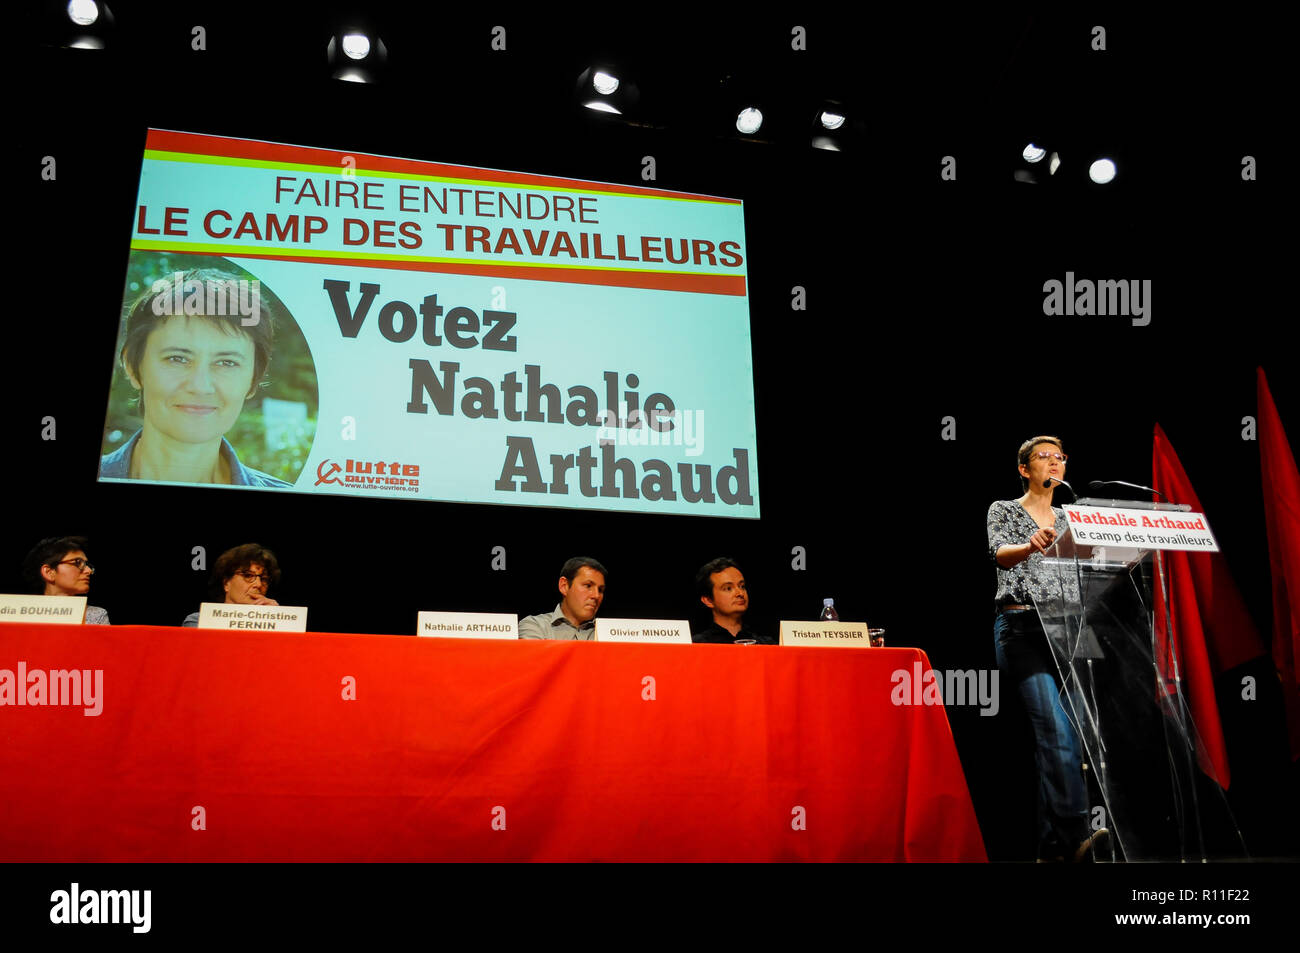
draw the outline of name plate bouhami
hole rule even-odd
[[[86,612],[87,596],[48,596],[32,594],[0,594],[0,622],[16,622],[54,624],[82,624]]]
[[[1144,550],[1174,550],[1198,552],[1219,552],[1219,546],[1203,514],[1191,512],[1080,506],[1065,506],[1065,511],[1074,540],[1080,545],[1129,547]]]
[[[246,629],[270,631],[307,632],[307,607],[272,605],[253,605],[218,603],[201,603],[197,627],[208,629],[242,630]]]
[[[595,641],[648,644],[663,643],[691,643],[691,638],[688,621],[682,620],[605,619],[597,618],[595,628]]]
[[[868,626],[864,623],[833,622],[825,621],[808,622],[784,621],[780,623],[780,645],[809,646],[851,647],[863,648],[872,647]]]
[[[518,616],[513,614],[419,611],[417,618],[417,636],[435,637],[503,639],[517,639]]]

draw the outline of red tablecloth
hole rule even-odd
[[[943,707],[893,705],[891,674],[929,663],[920,650],[605,644],[444,639],[370,635],[241,633],[153,627],[82,627],[0,624],[0,671],[37,670],[103,671],[102,714],[89,716],[78,705],[0,705],[0,861],[705,860],[986,860],[984,848]],[[356,700],[343,698],[352,679]]]

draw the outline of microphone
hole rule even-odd
[[[1094,490],[1106,486],[1123,486],[1158,495],[1168,502],[1168,497],[1163,493],[1153,488],[1124,481],[1111,480],[1105,481],[1098,480],[1090,482],[1089,489]]]
[[[1057,478],[1046,478],[1043,483],[1043,488],[1048,489],[1052,487],[1053,482],[1063,486],[1069,491],[1073,499],[1077,499],[1077,495],[1070,484],[1065,480]]]

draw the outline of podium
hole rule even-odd
[[[1244,842],[1221,789],[1197,770],[1196,729],[1185,697],[1173,638],[1156,639],[1154,594],[1156,578],[1164,578],[1165,552],[1114,545],[1083,545],[1068,531],[1044,555],[1044,570],[1051,582],[1044,597],[1034,600],[1060,679],[1062,705],[1078,732],[1083,752],[1092,826],[1106,826],[1112,834],[1095,852],[1098,861],[1166,861],[1203,862],[1208,860],[1206,826],[1229,830],[1227,854],[1245,857]],[[1187,512],[1189,505],[1084,498],[1074,505]],[[1159,664],[1157,646],[1169,646],[1169,653]],[[1167,600],[1168,585],[1158,587]]]

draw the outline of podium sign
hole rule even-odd
[[[1063,507],[1075,542],[1080,545],[1121,547],[1144,550],[1175,550],[1197,552],[1219,552],[1219,546],[1202,513],[1068,505]]]
[[[864,623],[831,622],[827,621],[807,622],[794,622],[782,620],[780,624],[780,645],[848,647],[872,647],[868,626]]]

